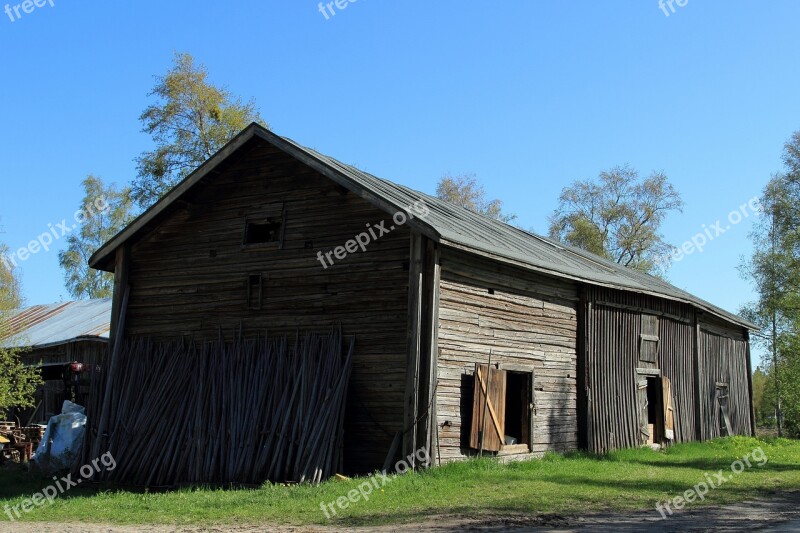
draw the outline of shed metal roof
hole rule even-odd
[[[431,214],[409,221],[410,226],[442,244],[543,273],[596,285],[656,296],[687,303],[749,329],[759,329],[755,325],[706,301],[653,276],[630,269],[580,249],[574,248],[484,216],[426,194],[372,175],[278,135],[256,124],[252,124],[209,160],[93,255],[89,264],[94,268],[113,269],[113,253],[120,245],[141,232],[175,201],[253,138],[261,139],[280,149],[390,214],[400,211],[409,212],[408,206],[422,199]]]
[[[41,348],[81,340],[107,341],[109,337],[112,301],[108,298],[103,299],[69,302],[47,305],[38,305],[12,312],[7,319],[14,335],[0,343],[4,347],[29,348]]]

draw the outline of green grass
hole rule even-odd
[[[318,486],[266,485],[258,489],[241,490],[189,489],[165,493],[141,493],[79,487],[22,517],[24,521],[83,521],[118,524],[299,524],[361,525],[422,520],[433,515],[480,516],[562,514],[635,509],[654,510],[655,503],[676,497],[721,469],[730,474],[731,463],[761,446],[769,460],[762,468],[754,465],[707,495],[705,503],[729,503],[781,491],[800,490],[800,442],[781,439],[758,439],[735,437],[710,442],[678,445],[660,453],[648,449],[622,450],[600,457],[583,454],[549,455],[542,459],[504,465],[488,459],[453,464],[421,473],[393,477],[382,492],[374,491],[369,501],[358,501],[329,521],[320,510],[320,502],[333,502],[365,480],[330,481]],[[0,521],[7,520],[2,507],[16,505],[48,484],[50,479],[13,470],[0,470]]]

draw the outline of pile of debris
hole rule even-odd
[[[343,421],[355,339],[343,339],[340,330],[326,335],[311,334],[297,337],[291,346],[286,338],[274,339],[265,338],[209,343],[156,343],[144,338],[124,342],[117,361],[94,389],[88,410],[91,427],[83,451],[111,452],[119,467],[100,475],[102,480],[147,487],[168,487],[198,483],[225,484],[235,483],[254,484],[268,480],[278,482],[318,482],[335,474],[342,467]],[[110,378],[112,385],[107,399],[103,391]]]
[[[31,459],[33,452],[38,446],[43,437],[44,432],[44,428],[40,426],[26,427],[18,428],[16,422],[0,421],[0,465],[8,460],[26,465]]]

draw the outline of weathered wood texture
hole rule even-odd
[[[618,448],[638,446],[642,444],[640,429],[641,407],[637,393],[639,381],[645,376],[638,369],[663,375],[671,380],[673,399],[673,418],[675,442],[695,440],[695,384],[694,361],[693,309],[689,306],[656,298],[593,287],[589,291],[590,309],[586,330],[587,360],[586,396],[588,417],[588,449],[593,452],[602,453]],[[655,364],[639,359],[643,332],[642,325],[652,324],[652,316],[657,318],[658,345]]]
[[[674,443],[713,438],[710,424],[715,423],[710,416],[715,390],[713,382],[721,375],[716,369],[721,365],[728,370],[724,376],[732,375],[738,391],[743,391],[738,398],[738,412],[746,413],[749,405],[746,376],[746,345],[730,339],[712,345],[702,342],[698,346],[695,311],[691,306],[654,297],[599,288],[590,288],[588,299],[585,339],[586,347],[586,390],[581,400],[586,402],[587,419],[586,426],[588,450],[600,453],[619,448],[641,445],[639,402],[637,396],[637,383],[646,375],[660,375],[671,380],[674,434]],[[658,342],[656,364],[641,360],[643,324],[652,324],[652,316],[658,317]],[[747,434],[748,426],[736,425],[736,434]],[[735,328],[730,325],[729,333],[735,336]],[[727,352],[720,344],[731,347]],[[644,339],[648,338],[650,332],[645,332]]]
[[[104,341],[87,341],[71,342],[23,352],[20,356],[21,363],[28,365],[69,363],[78,362],[90,365],[104,365],[108,352],[108,343]],[[19,418],[24,426],[29,420],[35,423],[46,423],[50,417],[60,414],[65,396],[65,387],[63,381],[48,381],[37,387],[34,400],[35,408],[12,410],[13,415]]]
[[[344,336],[356,336],[356,347],[346,419],[345,468],[350,472],[361,472],[380,467],[397,431],[403,430],[403,395],[406,375],[409,231],[402,226],[370,243],[366,252],[357,251],[325,269],[317,258],[317,251],[328,252],[384,220],[387,229],[394,226],[390,216],[274,148],[256,143],[244,156],[237,158],[204,186],[196,187],[182,205],[132,246],[129,280],[131,290],[125,334],[167,340],[182,336],[198,341],[218,338],[220,328],[229,337],[241,324],[244,334],[293,334],[296,330],[320,332],[341,324]],[[275,217],[280,212],[284,222],[281,246],[242,246],[246,218]],[[248,278],[251,274],[262,276],[261,310],[248,308]]]
[[[438,346],[439,350],[437,406],[440,457],[442,462],[462,459],[478,452],[470,447],[475,363],[487,364],[490,354],[494,365],[533,372],[535,400],[531,454],[539,455],[548,450],[567,451],[577,449],[576,387],[577,288],[571,283],[504,266],[448,249],[442,249]]]
[[[741,328],[726,325],[709,317],[702,317],[700,321],[699,349],[701,373],[700,377],[701,413],[703,422],[702,429],[703,440],[719,437],[721,433],[720,408],[716,398],[717,384],[726,384],[729,396],[728,403],[728,412],[734,435],[751,435],[752,431],[750,406],[751,402],[748,381],[748,372],[747,357],[748,341]]]

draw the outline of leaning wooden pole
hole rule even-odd
[[[488,411],[489,399],[490,398],[489,394],[491,382],[490,374],[491,370],[491,355],[489,355],[486,378],[486,386],[484,396],[484,406],[481,423],[480,442],[479,455],[483,456],[486,421]],[[476,368],[477,377],[480,381],[480,365]]]
[[[110,407],[114,376],[114,373],[122,344],[123,330],[126,316],[130,287],[126,286],[122,302],[115,336],[113,349],[109,363],[106,370],[107,376],[105,384],[104,396],[97,433],[94,440],[92,449],[91,458],[99,458],[103,442],[103,436],[107,428],[110,416]]]

